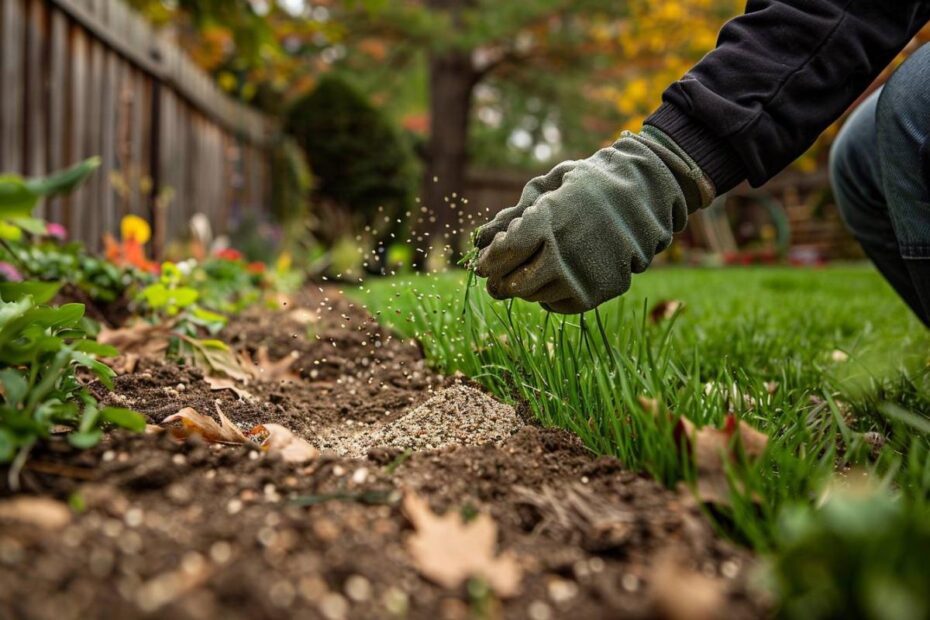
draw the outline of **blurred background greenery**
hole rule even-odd
[[[357,252],[345,251],[336,272],[379,272],[399,266],[442,266],[442,256],[427,265],[430,249],[445,256],[461,252],[465,233],[517,199],[525,181],[561,160],[584,157],[614,139],[624,129],[636,130],[660,101],[662,91],[714,46],[720,26],[744,8],[740,0],[679,0],[657,3],[640,0],[530,0],[514,4],[485,0],[231,0],[129,0],[132,5],[179,42],[224,90],[278,119],[299,146],[302,157],[280,158],[276,212],[283,215],[312,202],[307,226],[325,248],[356,246]],[[790,261],[808,263],[861,256],[844,231],[832,205],[824,164],[835,127],[761,194],[741,186],[709,215],[702,215],[664,260],[700,263]],[[306,172],[293,168],[309,162]]]

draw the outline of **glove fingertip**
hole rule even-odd
[[[475,235],[474,244],[479,250],[488,246],[493,240],[497,230],[489,224],[487,224],[480,227]]]

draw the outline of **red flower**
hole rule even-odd
[[[248,264],[246,267],[247,272],[251,274],[258,275],[265,273],[266,269],[266,266],[263,262],[257,261]]]
[[[223,260],[233,261],[237,261],[242,260],[243,256],[241,252],[233,248],[225,248],[216,252],[215,256]]]

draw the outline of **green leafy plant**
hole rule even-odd
[[[59,286],[53,283],[24,282],[0,284],[0,400],[0,462],[11,462],[21,466],[35,442],[50,436],[53,426],[60,425],[69,428],[66,437],[74,447],[87,448],[100,441],[105,424],[142,432],[146,423],[140,414],[121,408],[101,407],[78,375],[78,371],[88,371],[110,390],[115,372],[95,357],[118,355],[117,349],[96,342],[88,336],[83,324],[84,306],[80,304],[65,304],[57,307],[44,305],[56,295]],[[18,466],[10,470],[14,479]]]
[[[0,239],[7,241],[19,241],[25,233],[41,235],[46,232],[45,221],[33,217],[33,212],[43,199],[65,194],[71,192],[93,174],[101,164],[99,158],[91,158],[65,170],[43,178],[28,179],[12,174],[0,175]]]

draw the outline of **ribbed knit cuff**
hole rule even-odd
[[[737,152],[723,140],[716,136],[700,122],[689,117],[676,106],[665,102],[643,123],[654,126],[666,134],[683,150],[688,154],[707,176],[713,181],[717,195],[721,195],[747,178],[747,173]]]

